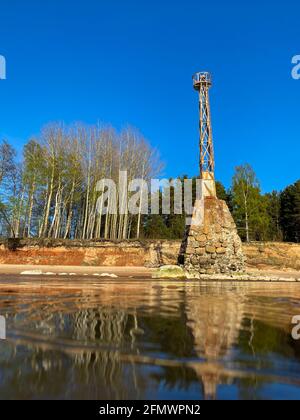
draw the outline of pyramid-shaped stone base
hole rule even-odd
[[[196,278],[200,274],[208,274],[231,273],[244,272],[245,260],[242,249],[242,242],[237,232],[237,228],[226,203],[224,201],[211,197],[204,198],[206,199],[196,201],[191,225],[186,236],[184,246],[184,263],[185,269],[189,277]]]

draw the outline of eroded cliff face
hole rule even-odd
[[[181,241],[125,241],[121,242],[105,241],[94,242],[84,241],[20,240],[11,240],[8,242],[3,242],[0,246],[0,264],[50,265],[73,266],[91,266],[140,267],[144,266],[151,267],[157,267],[168,264],[177,264]]]
[[[47,243],[38,243],[38,241],[27,241],[20,241],[19,245],[12,249],[4,244],[0,245],[0,264],[30,264],[45,265],[80,266],[144,266],[147,250],[138,242],[129,242],[121,243],[107,242],[91,243],[58,241]]]
[[[14,242],[3,241],[0,245],[0,264],[48,265],[77,266],[100,266],[133,267],[137,266],[158,267],[164,265],[176,265],[182,252],[182,241],[129,241],[121,242],[103,241],[99,242],[63,241],[18,240]],[[286,268],[300,271],[300,244],[278,243],[251,243],[242,245],[244,254],[247,259],[247,266],[265,269],[272,268],[279,269]]]
[[[281,268],[292,269],[300,272],[300,244],[292,243],[287,243],[269,242],[265,243],[259,242],[253,242],[248,244],[243,244],[243,248],[244,252],[247,257],[247,265],[250,267],[258,268],[262,269],[271,267],[275,269],[283,269]]]

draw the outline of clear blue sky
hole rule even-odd
[[[192,88],[191,76],[196,71],[207,70],[212,72],[214,80],[211,97],[216,159],[216,176],[228,187],[235,167],[247,161],[254,167],[265,191],[280,189],[300,178],[300,123],[300,82],[291,78],[292,56],[300,53],[300,1],[261,1],[142,0],[0,0],[0,53],[7,59],[7,81],[0,81],[0,138],[6,137],[20,150],[23,144],[47,122],[61,120],[67,123],[80,120],[89,123],[100,121],[111,123],[119,128],[128,123],[137,127],[159,151],[166,164],[165,176],[174,176],[184,174],[193,175],[198,173],[198,144],[197,95]]]

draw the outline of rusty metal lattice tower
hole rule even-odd
[[[211,117],[209,97],[209,90],[212,85],[212,79],[210,73],[206,72],[199,72],[193,75],[193,81],[194,89],[199,92],[199,101],[200,123],[200,177],[203,181],[203,192],[204,196],[216,196],[215,178],[214,174],[215,168],[214,152],[213,143],[212,132]]]

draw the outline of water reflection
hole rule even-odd
[[[0,314],[7,316],[8,341],[0,342],[0,398],[65,398],[96,399],[143,399],[260,398],[300,398],[300,344],[291,338],[291,318],[300,312],[300,288],[299,284],[207,283],[163,283],[148,281],[108,282],[85,282],[84,292],[79,284],[71,290],[67,288],[58,290],[54,283],[46,292],[28,288],[20,293],[10,290],[0,292]]]

